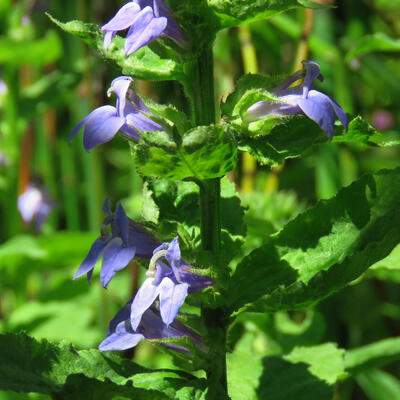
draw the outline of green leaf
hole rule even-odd
[[[124,385],[117,385],[107,380],[105,382],[97,380],[93,378],[89,378],[82,374],[69,375],[62,390],[55,398],[61,400],[86,400],[91,399],[114,400],[129,400],[133,399],[138,400],[167,400],[171,398],[166,395],[165,394],[151,390],[147,391],[147,390],[135,388],[128,383]]]
[[[345,355],[345,367],[347,371],[354,375],[360,372],[373,368],[378,368],[386,365],[400,359],[400,337],[396,337],[382,340],[362,347],[347,351]]]
[[[379,132],[373,127],[364,120],[363,120],[361,116],[357,116],[352,120],[350,122],[348,131],[346,135],[338,135],[333,137],[332,142],[335,143],[351,143],[363,145],[370,147],[386,147],[400,144],[400,140],[394,140],[389,137],[384,133]]]
[[[306,364],[293,364],[277,356],[267,357],[262,359],[246,352],[237,352],[227,355],[228,387],[229,394],[233,400],[256,400],[260,399],[279,400],[313,400],[330,399],[333,395],[333,391],[326,383],[319,380],[309,373]]]
[[[400,399],[400,380],[384,371],[374,369],[363,372],[355,377],[357,382],[366,394],[369,400],[375,400]]]
[[[162,177],[173,180],[182,180],[186,178],[209,179],[223,176],[229,172],[235,167],[237,159],[237,148],[232,129],[224,125],[212,125],[210,126],[201,126],[188,131],[183,137],[181,144],[174,142],[166,132],[144,132],[139,142],[133,146],[133,155],[137,169],[142,175]]]
[[[163,220],[174,222],[182,223],[188,228],[200,226],[199,193],[199,186],[192,182],[175,182],[164,179],[159,179],[149,178],[146,183],[146,187],[158,211],[157,223]],[[240,199],[235,191],[235,183],[229,182],[227,178],[222,178],[221,183],[221,227],[232,234],[244,236],[246,231],[246,227],[243,220],[244,216],[244,210],[240,203]]]
[[[142,367],[129,360],[117,356],[110,353],[103,353],[97,350],[89,350],[77,351],[69,344],[56,345],[44,340],[39,342],[23,334],[0,335],[0,390],[12,390],[18,392],[34,392],[48,394],[56,394],[57,398],[69,400],[95,398],[113,399],[117,400],[122,398],[143,400],[180,399],[184,400],[199,399],[205,387],[205,382],[185,372],[164,370],[160,371],[153,371]]]
[[[241,24],[247,22],[270,18],[282,12],[295,8],[303,6],[313,8],[322,8],[325,7],[307,0],[283,0],[279,1],[273,0],[260,0],[256,1],[248,0],[207,0],[207,3],[220,19],[222,27],[236,26]]]
[[[246,111],[251,105],[260,100],[267,100],[274,97],[269,92],[282,82],[285,78],[282,76],[271,76],[255,74],[245,74],[237,82],[235,86],[235,90],[231,93],[221,105],[221,109],[224,116],[230,120],[233,120],[242,115],[243,111]],[[247,98],[247,107],[243,106],[244,102],[243,97]],[[265,99],[261,97],[265,95]]]
[[[148,46],[143,47],[136,52],[127,57],[123,49],[124,39],[118,36],[114,38],[108,50],[105,50],[103,44],[103,34],[96,24],[84,23],[76,20],[65,23],[59,21],[47,13],[48,17],[63,30],[80,38],[93,48],[105,59],[116,63],[122,70],[122,74],[134,76],[138,79],[159,81],[162,80],[184,80],[183,67],[183,63],[175,60],[171,59],[172,53],[165,50],[162,44],[154,44],[153,47],[157,47],[157,53]]]
[[[187,131],[193,127],[191,123],[186,114],[182,112],[177,109],[172,105],[167,105],[159,104],[147,98],[141,96],[141,98],[153,115],[152,119],[156,120],[158,116],[158,118],[161,123],[166,120],[168,121],[171,127],[175,125],[179,133],[182,135]]]
[[[284,359],[293,363],[297,363],[301,362],[309,365],[309,372],[320,379],[325,381],[332,386],[338,379],[343,379],[346,375],[344,367],[344,350],[338,348],[336,343],[326,343],[321,345],[306,347],[296,347],[292,352],[287,355],[283,356]]]
[[[400,221],[400,168],[393,170],[385,170],[373,175],[366,175],[341,191],[334,197],[328,200],[323,200],[290,222],[277,234],[269,239],[268,243],[251,253],[241,261],[232,277],[229,297],[233,308],[259,312],[306,308],[312,305],[342,288],[360,276],[370,266],[388,255],[400,241],[400,232],[398,228]]]
[[[129,377],[137,373],[142,373],[147,371],[130,361],[94,350],[77,352],[71,345],[65,344],[56,345],[44,340],[39,342],[23,334],[6,334],[0,336],[0,390],[12,390],[18,392],[25,392],[52,393],[61,391],[69,375],[81,373],[88,377],[103,380],[107,378],[116,384],[125,384]]]
[[[357,41],[352,48],[346,55],[345,59],[347,62],[354,58],[359,56],[365,54],[373,52],[400,52],[400,40],[391,38],[382,32],[378,32],[370,35],[365,35]]]
[[[296,117],[287,118],[285,122],[278,124],[276,118],[274,121],[266,119],[267,124],[264,127],[269,134],[263,135],[261,129],[261,134],[254,136],[250,136],[241,134],[239,137],[239,146],[241,150],[247,151],[255,157],[260,163],[273,166],[281,164],[286,159],[299,157],[312,146],[329,141],[318,125],[311,120],[303,116],[294,116]],[[339,143],[358,144],[369,147],[386,147],[400,144],[400,140],[388,138],[384,133],[378,132],[361,117],[358,116],[350,121],[347,134],[343,136],[343,130],[342,126],[335,126],[335,135],[332,140],[333,143]]]
[[[58,35],[53,31],[49,31],[44,38],[30,41],[5,38],[0,38],[0,64],[9,64],[20,65],[25,63],[38,66],[47,65],[57,60],[62,55],[62,44]]]
[[[285,159],[295,158],[300,156],[313,145],[327,141],[327,139],[320,127],[312,121],[305,117],[301,116],[297,116],[289,119],[285,122],[274,127],[268,135],[260,135],[252,137],[240,136],[238,142],[240,150],[249,152],[256,160],[262,164],[273,166],[282,164]]]

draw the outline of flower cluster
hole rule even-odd
[[[193,292],[200,291],[214,283],[209,277],[196,274],[191,272],[192,267],[181,258],[181,253],[177,236],[169,243],[162,243],[148,233],[138,224],[127,217],[123,207],[119,203],[114,215],[111,211],[108,199],[103,206],[103,210],[107,215],[104,222],[101,234],[94,242],[88,254],[76,272],[74,279],[86,274],[90,280],[97,261],[103,256],[100,278],[103,288],[107,286],[117,272],[125,268],[134,257],[140,257],[150,260],[150,267],[147,273],[148,277],[139,289],[135,297],[129,303],[129,313],[126,306],[119,312],[111,323],[107,334],[107,338],[100,346],[100,350],[123,350],[132,347],[145,338],[149,339],[188,336],[196,343],[201,341],[194,332],[174,319],[188,294]],[[155,305],[155,299],[159,297],[159,307]],[[164,258],[169,266],[162,262]]]
[[[247,111],[245,117],[247,122],[255,121],[269,116],[280,115],[287,115],[304,114],[318,124],[326,133],[328,137],[332,138],[334,133],[335,113],[347,131],[348,127],[347,116],[339,105],[331,97],[311,88],[315,79],[323,79],[320,73],[320,68],[317,63],[310,61],[303,61],[303,70],[298,71],[289,77],[279,86],[271,91],[280,101],[259,101],[252,105]],[[304,77],[303,83],[290,88],[289,86],[301,78]]]
[[[134,0],[124,5],[109,22],[102,26],[101,30],[104,32],[104,48],[107,50],[117,32],[128,29],[124,45],[126,57],[131,54],[150,43],[161,36],[165,36],[174,41],[181,46],[185,46],[185,37],[183,32],[175,20],[170,16],[172,12],[164,0]]]

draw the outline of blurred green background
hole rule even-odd
[[[71,342],[78,348],[95,348],[104,336],[107,323],[118,308],[132,295],[137,283],[138,268],[134,266],[117,275],[105,292],[95,276],[91,285],[83,278],[72,282],[72,276],[98,234],[103,218],[101,206],[106,196],[115,201],[122,200],[131,218],[140,220],[142,181],[135,171],[126,142],[119,138],[87,153],[83,150],[80,134],[68,147],[67,138],[73,127],[93,109],[108,102],[106,91],[112,79],[120,74],[116,67],[103,61],[77,39],[58,30],[45,15],[46,10],[63,21],[75,19],[102,24],[109,20],[124,1],[62,0],[0,0],[0,332],[25,332],[37,338]],[[400,136],[400,0],[349,0],[336,2],[336,8],[322,11],[299,10],[277,16],[269,20],[220,32],[215,43],[215,69],[218,102],[232,91],[236,80],[244,73],[289,74],[300,68],[302,58],[319,62],[325,80],[317,86],[337,101],[349,115],[360,115],[389,138]],[[352,348],[400,333],[400,247],[351,286],[320,304],[315,310],[244,318],[231,329],[232,346],[244,346],[253,353],[261,355],[287,353],[297,344],[308,345],[334,340],[342,348]],[[320,199],[328,198],[362,174],[400,165],[400,151],[398,147],[367,149],[360,146],[326,144],[312,149],[302,159],[294,159],[275,169],[259,166],[248,156],[242,157],[241,164],[231,175],[247,206],[248,240],[249,246],[259,246],[267,235],[276,231],[297,214]],[[388,393],[400,393],[400,364],[391,364],[388,368],[359,375],[355,381],[347,381],[337,387],[335,399],[389,399]],[[32,223],[23,223],[17,208],[18,197],[32,181],[47,190],[54,208],[39,232]],[[185,111],[187,105],[180,86],[172,82],[156,83],[135,81],[137,91],[160,102],[172,102]],[[173,367],[170,358],[144,342],[134,352],[135,361],[150,367]],[[0,392],[0,400],[47,397]]]

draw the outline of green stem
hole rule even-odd
[[[200,182],[200,199],[201,221],[201,234],[202,246],[204,250],[207,250],[212,252],[215,258],[215,263],[218,268],[219,260],[221,233],[220,197],[220,178],[205,180]]]
[[[196,64],[189,67],[188,75],[191,79],[185,89],[192,103],[192,115],[194,124],[198,126],[207,126],[216,123],[216,113],[214,87],[214,72],[212,46],[204,49]],[[203,249],[210,252],[213,257],[214,270],[216,281],[220,275],[221,268],[220,253],[221,241],[220,178],[197,181],[200,188],[201,240]],[[212,386],[214,381],[224,393],[221,398],[227,398],[226,353],[226,336],[227,328],[225,310],[218,308],[214,309],[203,307],[202,313],[207,329],[207,335],[204,339],[209,348],[209,356],[213,366],[206,371],[208,380]]]

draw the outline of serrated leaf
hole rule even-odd
[[[96,24],[84,23],[78,20],[63,23],[53,17],[49,14],[47,14],[50,19],[64,31],[80,38],[99,53],[104,58],[115,63],[122,69],[122,73],[126,75],[131,75],[138,79],[159,81],[162,80],[184,80],[183,63],[174,60],[170,57],[163,57],[171,55],[164,52],[160,44],[154,46],[159,48],[162,55],[158,54],[147,46],[145,46],[129,56],[126,56],[124,50],[124,39],[118,36],[114,38],[108,50],[105,50],[103,44],[103,34]]]
[[[61,391],[69,375],[81,373],[88,377],[103,380],[107,378],[117,384],[125,384],[127,379],[136,373],[144,373],[145,369],[129,361],[94,350],[78,352],[69,344],[56,345],[44,340],[39,342],[23,334],[6,334],[0,336],[0,390],[12,390],[18,392],[25,392],[52,393]]]
[[[248,303],[243,309],[250,311],[271,311],[307,308],[345,286],[358,277],[370,266],[379,260],[387,256],[400,241],[400,232],[398,228],[400,221],[400,168],[391,171],[384,170],[374,175],[367,175],[342,190],[332,199],[321,201],[289,223],[265,245],[251,253],[241,261],[232,277],[229,295],[233,309],[238,309]],[[257,300],[263,291],[263,296]]]
[[[199,398],[202,391],[205,387],[204,382],[185,372],[165,370],[159,371],[153,371],[142,367],[131,361],[115,355],[94,350],[77,351],[70,345],[64,343],[57,345],[44,340],[38,341],[24,334],[8,334],[0,336],[0,390],[12,390],[18,392],[33,392],[56,395],[56,398],[72,400],[92,398],[117,399],[123,398],[145,400],[172,399],[189,399],[188,394],[193,394],[193,398]],[[93,393],[99,394],[97,398]]]
[[[352,48],[347,54],[345,58],[346,61],[350,61],[352,59],[361,55],[373,52],[396,52],[400,51],[400,40],[391,38],[382,32],[378,32],[370,35],[365,35],[357,41]]]
[[[321,8],[325,7],[307,0],[285,0],[281,1],[271,0],[260,0],[256,1],[248,0],[207,0],[207,3],[220,19],[222,27],[236,26],[241,24],[247,22],[270,18],[282,12],[302,6],[316,8]]]
[[[260,163],[273,166],[281,164],[286,159],[299,157],[306,151],[313,146],[328,141],[328,139],[316,123],[304,116],[288,117],[285,122],[277,124],[274,119],[271,131],[271,125],[267,125],[265,130],[270,133],[265,135],[261,134],[254,136],[240,135],[238,141],[240,150],[247,151],[257,159]],[[343,136],[343,127],[335,126],[335,135],[332,140],[333,143],[352,143],[370,147],[384,147],[398,145],[400,141],[387,139],[384,133],[378,132],[361,117],[359,115],[350,121],[347,134]],[[259,124],[260,134],[264,130]],[[265,120],[268,124],[268,119]]]
[[[186,178],[209,179],[223,176],[235,167],[237,159],[237,148],[232,129],[224,125],[212,125],[210,126],[200,126],[189,131],[183,136],[182,144],[175,143],[166,132],[147,132],[143,133],[140,141],[133,148],[133,155],[137,169],[142,175],[162,177],[173,180],[182,180]]]

